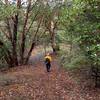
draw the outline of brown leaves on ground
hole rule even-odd
[[[50,73],[46,72],[46,70],[45,66],[42,61],[34,66],[23,66],[17,67],[6,72],[7,73],[3,73],[0,75],[1,77],[2,75],[3,79],[0,77],[0,95],[0,100],[100,100],[100,90],[98,89],[93,88],[92,86],[90,87],[89,83],[87,83],[88,80],[80,78],[80,77],[78,73],[79,72],[73,73],[69,71],[66,71],[62,68],[59,69],[57,63],[58,62],[54,59],[53,63],[52,61],[52,66],[51,71]],[[4,83],[1,82],[5,80],[5,85],[1,85],[2,84],[4,84]]]

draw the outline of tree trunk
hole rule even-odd
[[[56,45],[55,38],[56,32],[55,34],[56,23],[55,25],[54,21],[51,21],[50,33],[51,37],[51,46],[53,50],[53,53],[57,54],[56,53]]]
[[[55,32],[53,28],[51,31],[51,46],[53,50],[53,53],[56,53],[56,47],[55,36]]]
[[[24,62],[24,58],[25,46],[26,34],[26,27],[29,15],[31,4],[31,0],[28,1],[27,11],[24,24],[23,28],[22,37],[21,50],[21,64],[25,63]]]
[[[16,48],[17,44],[17,34],[18,22],[18,15],[15,15],[14,23],[13,34],[13,39],[12,43],[13,49],[12,47],[13,57],[13,61],[15,66],[19,65],[18,64],[17,53],[16,51],[17,47]]]
[[[36,38],[41,25],[41,23],[43,19],[44,18],[41,18],[39,23],[35,34],[32,41],[33,41],[31,45],[31,47],[26,58],[25,63],[26,65],[31,55],[33,49],[36,43]]]
[[[56,53],[56,46],[55,41],[55,37],[53,37],[55,36],[51,37],[51,44],[53,51],[53,53]]]
[[[28,53],[28,55],[26,59],[25,64],[27,64],[30,57],[33,49],[35,45],[35,42],[33,42],[30,49]]]

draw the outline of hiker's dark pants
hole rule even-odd
[[[51,64],[49,63],[46,64],[47,72],[51,71],[50,70]]]

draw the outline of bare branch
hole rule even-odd
[[[28,28],[26,33],[28,33],[30,30],[37,16],[39,12],[40,8],[39,9],[36,14],[32,20],[31,24],[30,24],[29,28]]]

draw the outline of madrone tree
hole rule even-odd
[[[3,49],[5,51],[4,56],[6,63],[11,67],[20,65],[24,64],[28,64],[27,63],[31,55],[31,53],[37,43],[38,39],[39,41],[39,36],[40,34],[42,38],[43,33],[40,33],[39,31],[42,24],[44,18],[43,15],[43,7],[39,0],[26,0],[26,2],[25,2],[21,0],[16,0],[15,2],[11,2],[8,0],[3,0],[5,1],[0,1],[0,40],[1,38],[0,42],[3,44],[3,48],[0,48],[1,49]],[[40,15],[41,13],[41,17]]]

